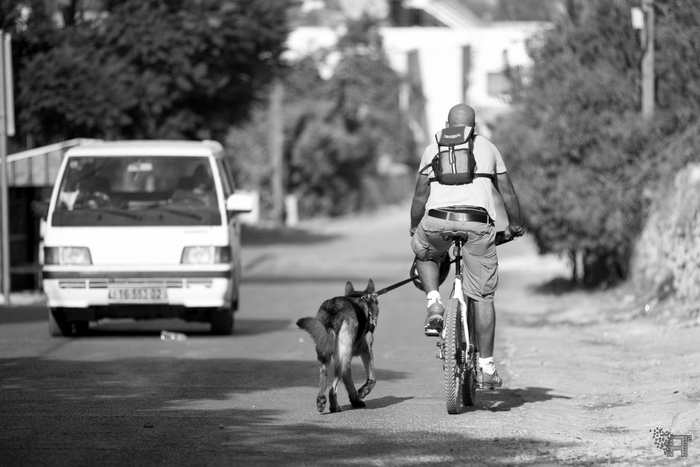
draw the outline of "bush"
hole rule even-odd
[[[549,30],[531,41],[529,50],[534,62],[529,79],[522,82],[515,112],[504,121],[493,136],[511,167],[511,173],[520,195],[527,227],[534,237],[541,252],[582,258],[583,280],[588,285],[611,284],[627,277],[634,243],[643,225],[660,167],[658,152],[699,115],[700,89],[695,85],[700,77],[700,63],[696,60],[682,60],[683,53],[698,56],[693,45],[700,32],[698,23],[681,32],[679,25],[685,11],[693,19],[699,15],[691,1],[657,1],[660,50],[674,50],[672,63],[661,57],[656,115],[652,121],[644,122],[639,113],[639,91],[629,83],[640,83],[639,56],[640,45],[631,28],[619,24],[630,24],[629,1],[592,0],[567,2],[567,13]]]

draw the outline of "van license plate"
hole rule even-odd
[[[116,287],[108,289],[108,301],[112,303],[167,303],[167,289],[164,287]]]

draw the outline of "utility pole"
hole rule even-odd
[[[468,96],[469,89],[470,83],[470,74],[472,65],[471,48],[468,44],[462,47],[462,87],[461,102],[465,103],[469,103]]]
[[[654,56],[655,48],[655,33],[654,29],[655,25],[654,0],[642,0],[641,8],[632,8],[632,21],[634,29],[640,30],[640,39],[642,50],[642,61],[641,65],[642,83],[642,114],[645,119],[649,120],[653,117],[655,102],[655,73],[654,64],[655,60]]]
[[[0,222],[1,226],[0,235],[0,278],[2,282],[2,294],[6,305],[10,305],[10,273],[9,220],[7,149],[7,136],[14,136],[14,111],[11,48],[11,36],[0,29],[0,63],[3,67],[0,71]]]
[[[270,150],[272,174],[273,219],[275,223],[282,225],[284,222],[284,204],[285,206],[284,191],[283,134],[284,130],[283,123],[283,97],[284,89],[281,81],[278,78],[273,85],[270,100]]]

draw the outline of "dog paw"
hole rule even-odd
[[[330,412],[333,413],[340,412],[342,411],[337,401],[337,395],[332,389],[329,394],[330,404]]]
[[[337,404],[335,405],[331,404],[330,408],[330,412],[333,413],[337,413],[342,412],[342,409],[339,404],[338,406]]]
[[[363,401],[359,399],[354,399],[356,400],[351,400],[351,403],[354,408],[365,408],[366,406],[366,405]]]
[[[376,383],[376,380],[367,380],[367,382],[362,386],[358,392],[359,398],[363,399],[371,392],[374,387]]]
[[[326,404],[327,400],[325,395],[321,395],[323,396],[318,396],[317,401],[317,408],[320,413],[322,413],[325,409]]]

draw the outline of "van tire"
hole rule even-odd
[[[74,321],[73,323],[75,335],[80,336],[84,336],[88,334],[89,332],[89,321],[83,320],[79,321]]]
[[[65,314],[62,310],[48,308],[48,320],[49,334],[55,337],[68,336],[72,336],[72,325],[67,320]]]
[[[212,311],[211,316],[211,333],[218,335],[230,335],[233,333],[234,321],[234,314],[233,309],[217,309]]]

